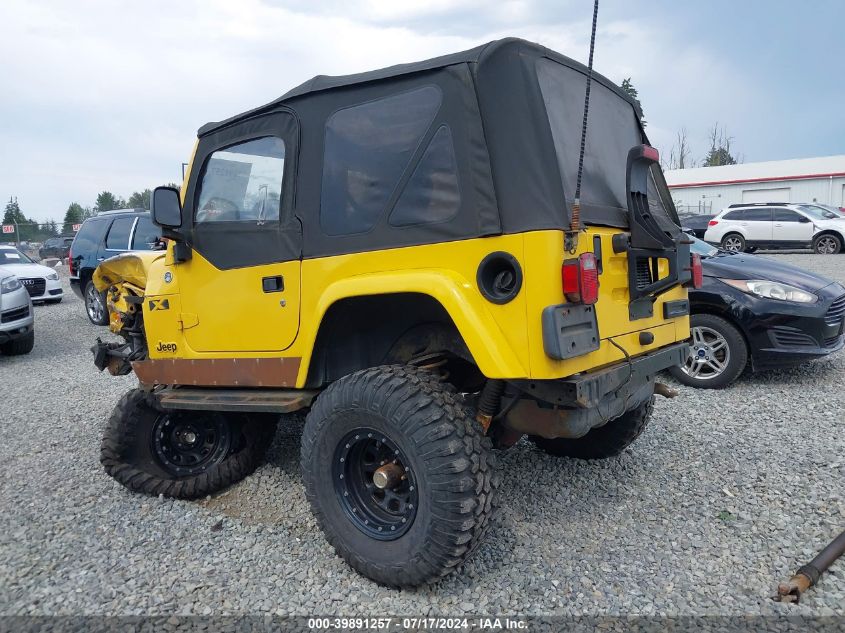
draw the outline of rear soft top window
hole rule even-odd
[[[592,85],[587,139],[585,153],[581,197],[582,204],[626,210],[626,162],[628,151],[634,146],[642,143],[642,137],[633,107],[613,91],[595,81]],[[536,63],[537,74],[551,130],[566,198],[570,203],[575,193],[584,105],[585,78],[579,71],[547,58],[539,58]]]

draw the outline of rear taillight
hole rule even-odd
[[[702,287],[703,283],[703,274],[702,261],[700,255],[696,254],[692,254],[691,259],[691,264],[692,282],[693,288],[698,289]]]
[[[718,221],[716,220],[711,220],[708,222],[708,226],[714,226],[718,224]]]
[[[69,248],[67,257],[68,259],[68,266],[69,274],[72,275],[74,274],[73,268],[72,257],[72,252]]]
[[[585,304],[593,304],[597,302],[599,285],[597,260],[594,253],[582,253],[578,258],[564,261],[562,268],[562,280],[563,292],[569,302]]]

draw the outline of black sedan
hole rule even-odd
[[[679,216],[681,223],[682,230],[702,240],[707,229],[709,221],[716,216],[713,215],[699,214],[687,214]]]
[[[822,276],[764,257],[723,251],[694,238],[692,250],[702,256],[704,283],[700,289],[690,290],[692,343],[690,356],[685,365],[670,370],[673,376],[682,383],[701,388],[720,388],[732,383],[748,365],[754,371],[787,366],[826,356],[844,346],[845,287]]]

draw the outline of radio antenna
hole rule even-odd
[[[594,5],[588,63],[588,69],[580,145],[580,149],[575,194],[571,213],[570,230],[567,235],[567,250],[573,253],[577,250],[578,235],[581,229],[580,212],[580,201],[584,159],[585,151],[591,88],[593,69],[593,64],[599,0],[595,0]]]

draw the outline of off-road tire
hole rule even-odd
[[[723,236],[720,244],[723,249],[728,251],[741,253],[746,251],[747,245],[745,238],[740,233],[732,232]],[[728,244],[730,240],[738,240],[738,248],[736,249],[729,248]]]
[[[819,254],[837,254],[842,252],[843,245],[842,240],[839,236],[832,233],[825,233],[815,237],[812,244],[814,253]]]
[[[567,457],[586,460],[603,459],[618,456],[640,436],[652,415],[654,400],[653,396],[644,403],[628,411],[604,425],[593,429],[581,438],[573,439],[562,438],[550,439],[530,435],[530,440],[539,448],[548,454],[558,457]]]
[[[307,418],[302,440],[301,462],[306,495],[318,524],[337,553],[361,574],[381,584],[396,587],[417,586],[446,575],[465,561],[483,539],[491,524],[498,482],[490,440],[449,385],[441,382],[428,371],[409,366],[382,366],[353,373],[331,384],[317,399]],[[337,465],[332,466],[345,439],[360,428],[371,430],[386,437],[400,449],[415,482],[418,496],[416,513],[406,531],[392,540],[379,540],[366,533],[349,517],[335,480]]]
[[[13,356],[18,355],[24,355],[30,353],[34,346],[35,339],[34,328],[29,333],[22,337],[9,341],[0,345],[0,352],[5,355]]]
[[[671,367],[667,370],[673,378],[685,385],[698,388],[721,389],[730,385],[741,375],[748,365],[749,351],[748,346],[741,332],[732,323],[721,317],[709,314],[693,314],[690,318],[690,328],[705,327],[718,332],[721,337],[726,341],[730,355],[727,366],[720,375],[705,380],[693,377],[684,372],[680,366]]]
[[[122,396],[109,419],[101,444],[100,461],[108,474],[133,492],[183,499],[194,499],[217,492],[241,480],[253,472],[260,463],[274,435],[278,417],[271,414],[232,414],[228,417],[232,441],[229,451],[221,461],[212,465],[203,473],[191,476],[175,477],[166,471],[152,449],[152,432],[155,422],[164,411],[157,408],[152,395],[135,388]]]

